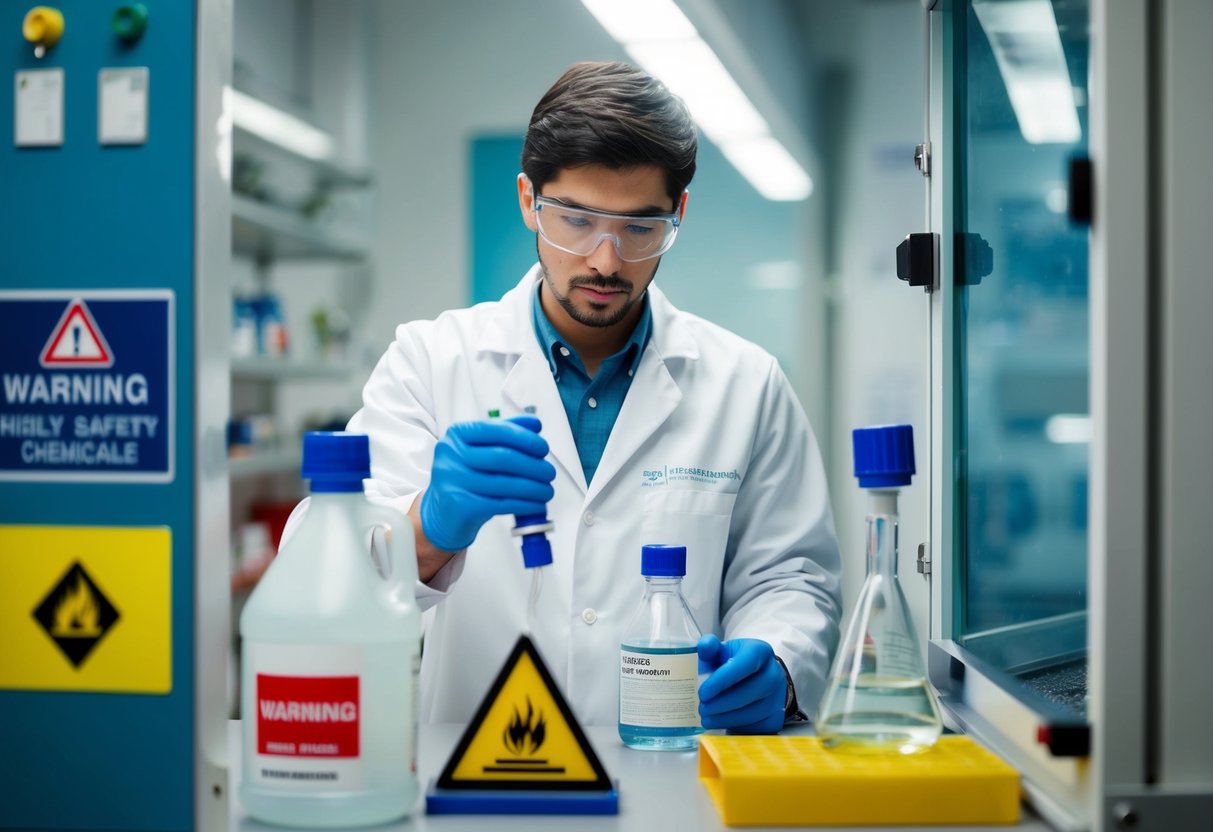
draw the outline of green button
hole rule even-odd
[[[126,5],[119,8],[114,12],[111,23],[114,33],[123,40],[129,43],[133,43],[141,38],[146,28],[148,20],[148,8],[142,4],[136,3]]]

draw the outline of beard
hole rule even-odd
[[[558,290],[540,253],[539,258],[541,273],[544,284],[557,302],[573,320],[581,324],[592,327],[603,328],[614,326],[624,320],[636,304],[644,299],[645,292],[633,298],[634,284],[620,277],[617,273],[609,276],[575,276],[570,279],[568,285],[569,293],[579,287],[586,287],[597,290],[622,292],[626,294],[626,299],[618,309],[610,310],[607,304],[601,304],[590,301],[590,311],[579,308],[568,294],[562,295]],[[654,266],[654,277],[660,261],[658,259],[658,264]]]

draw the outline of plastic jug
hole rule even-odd
[[[303,477],[311,480],[311,494],[303,516],[251,596],[241,614],[242,664],[243,776],[239,794],[245,810],[256,819],[283,825],[338,828],[386,822],[404,816],[417,800],[416,753],[420,617],[414,594],[417,575],[411,522],[401,513],[366,501],[361,480],[370,476],[368,437],[346,433],[310,433],[304,436]],[[386,541],[389,560],[386,578],[374,561],[372,539],[378,531]]]

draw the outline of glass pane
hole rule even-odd
[[[1088,457],[1088,234],[1068,218],[1067,170],[1072,157],[1085,155],[1087,128],[1088,0],[972,0],[957,12],[956,77],[965,79],[956,131],[961,181],[957,202],[957,270],[965,285],[957,291],[958,508],[963,549],[959,625],[962,643],[998,668],[1013,673],[1063,705],[1084,710]]]

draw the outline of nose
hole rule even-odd
[[[601,234],[594,250],[586,258],[586,264],[599,273],[605,275],[614,275],[622,266],[624,261],[620,258],[618,249],[619,243],[618,237],[613,234]]]

